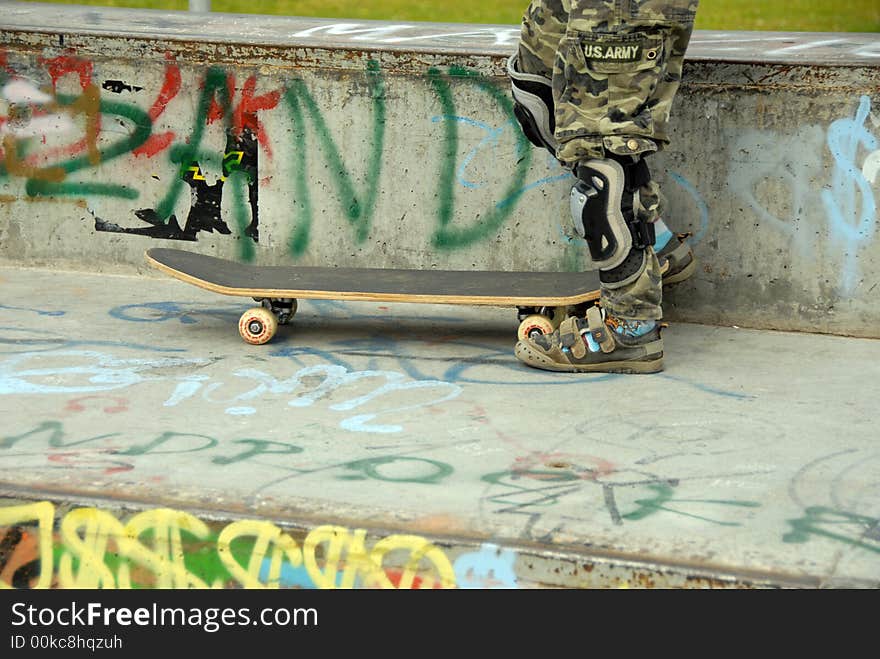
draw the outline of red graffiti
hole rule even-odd
[[[272,158],[272,151],[270,141],[265,129],[260,123],[257,115],[259,111],[274,109],[279,103],[281,94],[279,89],[259,96],[255,96],[256,86],[256,76],[250,76],[246,81],[241,91],[240,101],[234,107],[232,111],[232,131],[234,136],[240,135],[246,128],[256,135],[258,141],[268,156]],[[222,118],[225,114],[223,109],[213,96],[207,115],[207,123],[211,124]],[[228,75],[227,80],[227,85],[230,103],[233,103],[236,94],[235,89],[236,81],[234,75]]]
[[[170,101],[176,97],[181,87],[181,76],[179,67],[175,63],[170,63],[166,66],[163,84],[157,97],[147,114],[153,122],[162,115]],[[168,147],[175,138],[175,133],[170,131],[160,134],[154,134],[149,137],[146,142],[132,152],[136,157],[142,155],[151,158]],[[166,59],[171,60],[171,55],[166,53]]]
[[[76,142],[62,146],[43,150],[26,157],[24,160],[25,165],[29,167],[38,167],[43,163],[50,163],[63,158],[73,157],[87,150],[89,146],[89,137],[84,137]],[[40,116],[46,113],[39,113],[35,111],[33,116]],[[44,144],[48,143],[44,135],[41,142]]]
[[[219,120],[226,114],[223,109],[223,108],[217,101],[217,95],[211,97],[211,104],[208,108],[208,114],[205,118],[210,125]],[[232,103],[232,99],[235,98],[235,77],[229,74],[226,78],[226,89],[229,96],[229,102]]]
[[[68,111],[85,114],[87,126],[86,136],[76,142],[32,155],[24,159],[25,166],[36,167],[42,162],[50,162],[58,158],[74,156],[85,151],[89,151],[94,164],[97,164],[98,155],[96,141],[101,130],[101,116],[98,108],[99,100],[99,92],[92,82],[93,63],[68,54],[49,59],[40,58],[40,62],[44,65],[52,80],[53,88],[57,91],[58,82],[67,75],[75,74],[84,93],[79,100],[68,107]],[[33,116],[41,116],[47,114],[46,110],[36,109]]]
[[[7,54],[5,50],[0,50],[0,66],[8,73],[14,75],[14,70],[9,66]]]
[[[389,580],[395,588],[399,589],[403,575],[403,571],[392,569],[385,569],[385,573]],[[411,589],[422,589],[423,579],[416,575],[413,579]],[[436,580],[431,588],[436,589],[442,589],[442,581]]]
[[[73,73],[78,75],[81,88],[84,90],[91,84],[93,69],[93,63],[73,56],[64,55],[49,59],[40,58],[41,63],[44,64],[53,82],[53,88],[57,89],[57,85],[60,79],[68,74]]]
[[[267,135],[264,129],[260,124],[256,113],[260,111],[274,109],[280,101],[280,91],[276,90],[260,96],[255,96],[256,82],[256,76],[250,76],[244,85],[241,94],[241,101],[233,113],[233,128],[236,135],[240,134],[244,129],[248,129],[257,135],[258,141],[271,158],[271,149]]]
[[[104,407],[102,411],[108,414],[114,414],[128,411],[129,407],[129,402],[126,398],[107,396],[86,396],[70,400],[65,407],[64,411],[70,413],[78,413],[86,410],[85,402],[90,401],[102,400],[111,402],[111,404]]]
[[[47,460],[51,463],[69,467],[93,470],[100,470],[103,475],[110,475],[131,471],[134,469],[134,465],[120,461],[107,459],[103,459],[83,453],[66,452],[68,453],[53,453],[47,455]]]
[[[181,76],[179,68],[176,64],[171,63],[166,66],[164,82],[156,99],[148,112],[150,118],[153,122],[164,112],[169,102],[175,98],[181,87]],[[166,59],[170,59],[171,55],[166,55]]]
[[[137,157],[142,155],[151,158],[169,147],[175,137],[175,133],[170,131],[160,134],[153,134],[139,147],[132,151],[133,155]]]

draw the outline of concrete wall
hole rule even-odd
[[[156,245],[180,247],[254,262],[458,269],[575,270],[588,268],[584,247],[573,234],[567,212],[568,174],[522,138],[512,118],[503,61],[516,45],[517,26],[361,23],[310,19],[85,8],[6,2],[0,17],[0,262],[100,271],[146,271],[142,251]],[[880,337],[880,264],[876,255],[880,158],[880,41],[874,34],[696,33],[676,106],[673,146],[653,161],[670,201],[669,225],[694,234],[701,266],[696,277],[667,295],[669,319]]]

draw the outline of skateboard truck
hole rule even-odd
[[[253,298],[256,302],[260,303],[262,307],[273,313],[276,316],[278,325],[287,325],[296,313],[297,309],[297,300],[290,298]]]

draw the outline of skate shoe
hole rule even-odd
[[[607,317],[603,310],[595,306],[587,311],[586,318],[570,317],[562,322],[559,329],[550,334],[519,341],[515,349],[515,354],[518,359],[529,366],[540,369],[561,372],[644,373],[655,373],[663,370],[663,343],[660,333],[663,326],[655,321],[626,321]]]
[[[696,268],[696,259],[688,241],[691,234],[684,233],[670,235],[668,241],[661,249],[657,250],[657,255],[662,269],[668,260],[669,266],[662,278],[663,286],[669,286],[684,281],[692,276]]]

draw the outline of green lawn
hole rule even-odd
[[[476,2],[425,0],[212,0],[212,9],[218,12],[279,14],[283,15],[409,21],[518,24],[527,0],[484,0]],[[697,29],[728,30],[767,30],[833,32],[880,32],[880,0],[702,0],[697,19]],[[61,3],[183,10],[188,8],[188,0],[55,0]]]

